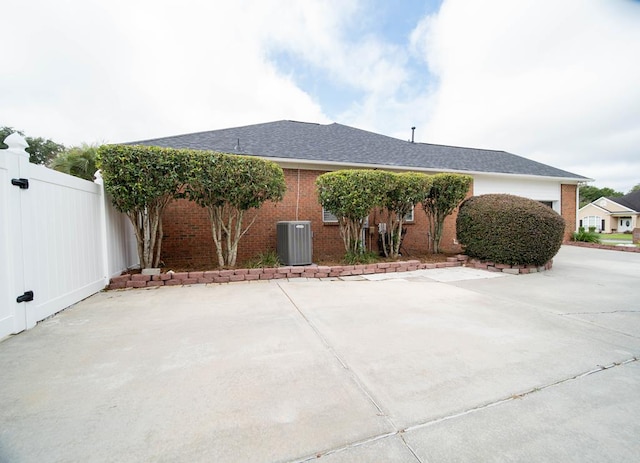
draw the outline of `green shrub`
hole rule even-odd
[[[440,253],[440,243],[444,228],[444,222],[447,216],[451,215],[455,209],[465,198],[473,181],[472,176],[452,173],[440,173],[432,176],[430,182],[430,187],[425,189],[426,196],[421,200],[423,209],[427,216],[429,224],[429,239],[433,241],[433,253]]]
[[[564,219],[550,208],[536,201],[517,196],[502,194],[489,194],[470,198],[461,204],[458,214],[456,226],[458,240],[465,250],[466,254],[472,257],[497,263],[513,265],[527,264],[534,265],[543,265],[554,257],[562,244],[565,224]]]
[[[596,227],[589,227],[589,232],[585,231],[584,227],[579,227],[579,231],[572,234],[572,240],[575,241],[580,242],[601,243],[599,235],[595,232],[595,228]],[[592,228],[594,229],[594,231],[590,230]]]
[[[343,170],[321,174],[316,181],[318,199],[323,208],[335,215],[338,219],[340,233],[347,253],[358,254],[364,253],[363,244],[361,238],[365,221],[373,208],[383,205],[393,174],[383,171],[361,169],[363,170]]]
[[[276,251],[270,250],[259,254],[254,258],[250,260],[247,264],[249,268],[273,268],[281,266],[281,262],[278,256]]]
[[[220,267],[233,267],[236,263],[239,242],[256,220],[257,215],[247,224],[243,223],[244,215],[247,210],[260,208],[265,201],[282,201],[286,188],[283,169],[274,162],[258,158],[214,152],[192,152],[187,180],[184,190],[184,196],[207,209],[212,229],[212,234]]]
[[[179,195],[189,172],[189,151],[145,146],[117,145],[103,145],[97,151],[97,161],[102,173],[105,191],[109,194],[116,209],[126,214],[131,221],[136,235],[138,252],[141,268],[155,267],[159,266],[163,233],[162,228],[162,214],[168,203]]]
[[[377,262],[379,258],[375,252],[368,252],[357,253],[351,252],[347,252],[343,258],[343,262],[348,265],[365,264],[369,264]]]
[[[416,205],[428,195],[431,187],[432,177],[422,173],[408,172],[403,173],[389,173],[388,183],[388,188],[383,201],[383,207],[386,212],[386,233],[379,234],[381,249],[386,257],[397,258],[399,254],[400,247],[402,242],[401,238],[405,217],[413,210]]]

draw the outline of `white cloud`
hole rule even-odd
[[[424,19],[414,31],[411,42],[428,63],[440,83],[431,101],[433,112],[428,122],[426,138],[432,142],[502,149],[596,178],[598,184],[628,190],[640,177],[630,184],[625,174],[614,169],[602,169],[602,165],[625,165],[640,175],[640,129],[640,60],[640,3],[627,0],[606,1],[588,0],[543,1],[537,0],[491,0],[483,2],[468,0],[446,0],[438,14]]]
[[[347,85],[361,91],[392,94],[397,85],[405,79],[404,61],[406,53],[399,47],[386,42],[383,37],[376,37],[366,33],[361,36],[352,34],[357,25],[353,23],[369,13],[363,10],[367,3],[352,1],[308,1],[302,2],[282,2],[288,6],[278,10],[278,19],[287,26],[272,29],[265,38],[266,42],[275,47],[288,50],[319,69],[323,69],[342,85]]]
[[[4,49],[3,62],[10,71],[0,75],[0,124],[22,129],[32,136],[45,136],[67,144],[96,141],[123,141],[287,118],[325,122],[329,121],[319,104],[286,77],[281,75],[267,59],[263,39],[272,31],[285,26],[278,18],[277,2],[248,1],[238,2],[203,2],[69,1],[61,3],[42,1],[14,2],[4,10],[5,20],[0,32],[0,42],[16,44]]]
[[[30,0],[10,5],[9,15],[19,19],[0,30],[0,41],[12,40],[18,45],[9,49],[4,59],[14,63],[15,74],[0,77],[0,124],[21,128],[29,134],[46,136],[67,144],[83,141],[124,141],[280,119],[295,119],[327,123],[330,119],[318,100],[300,88],[295,75],[284,74],[270,58],[273,52],[286,51],[321,72],[310,77],[318,82],[328,79],[335,86],[344,89],[346,111],[336,115],[337,121],[387,133],[414,123],[413,115],[399,95],[420,93],[408,87],[407,50],[370,33],[360,23],[372,14],[367,0],[309,0],[302,2],[253,0],[208,2],[193,0],[181,2],[70,0],[61,5],[41,0]]]
[[[445,0],[439,12],[420,21],[413,31],[407,30],[406,44],[389,40],[369,27],[375,20],[375,3],[368,0],[247,0],[227,1],[73,0],[50,2],[43,0],[12,1],[4,7],[0,42],[5,43],[0,81],[0,125],[8,125],[67,144],[98,141],[126,141],[282,119],[295,119],[325,123],[331,120],[407,139],[415,125],[417,141],[502,149],[597,179],[599,184],[626,190],[639,181],[631,176],[640,171],[640,59],[640,2],[628,0],[519,0]],[[329,103],[314,93],[314,84],[325,90],[333,84],[338,91],[327,98],[344,98],[342,113],[328,114]],[[293,69],[278,69],[278,52],[295,57]],[[309,65],[297,69],[295,58]],[[295,72],[305,72],[305,81]]]

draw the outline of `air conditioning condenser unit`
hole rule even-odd
[[[312,242],[311,221],[279,221],[277,224],[277,253],[280,260],[284,265],[310,265],[312,262]]]

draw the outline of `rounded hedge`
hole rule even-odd
[[[501,264],[518,265],[543,265],[556,255],[563,241],[565,222],[561,216],[550,208],[537,201],[517,196],[504,194],[488,194],[469,198],[461,204],[456,221],[457,238],[468,256]]]

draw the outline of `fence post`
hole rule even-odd
[[[104,184],[100,169],[94,175],[95,179],[94,182],[100,186],[100,217],[101,239],[101,249],[103,261],[103,265],[104,283],[106,287],[109,283],[110,277],[110,264],[109,241],[109,233],[107,221],[107,208],[106,201],[108,200],[105,193]]]
[[[1,219],[7,235],[4,243],[7,257],[4,262],[5,268],[1,269],[0,275],[7,278],[7,288],[6,301],[8,310],[13,314],[13,326],[11,332],[17,333],[27,328],[26,309],[27,302],[17,303],[16,298],[30,288],[25,288],[25,264],[23,256],[24,249],[23,232],[31,232],[23,229],[23,210],[24,204],[23,195],[29,193],[26,189],[14,184],[14,181],[19,183],[23,178],[28,180],[29,170],[29,155],[26,151],[28,144],[24,138],[19,133],[12,133],[3,142],[9,147],[2,151],[5,158],[5,164],[8,176],[6,190],[7,194],[4,215]]]

